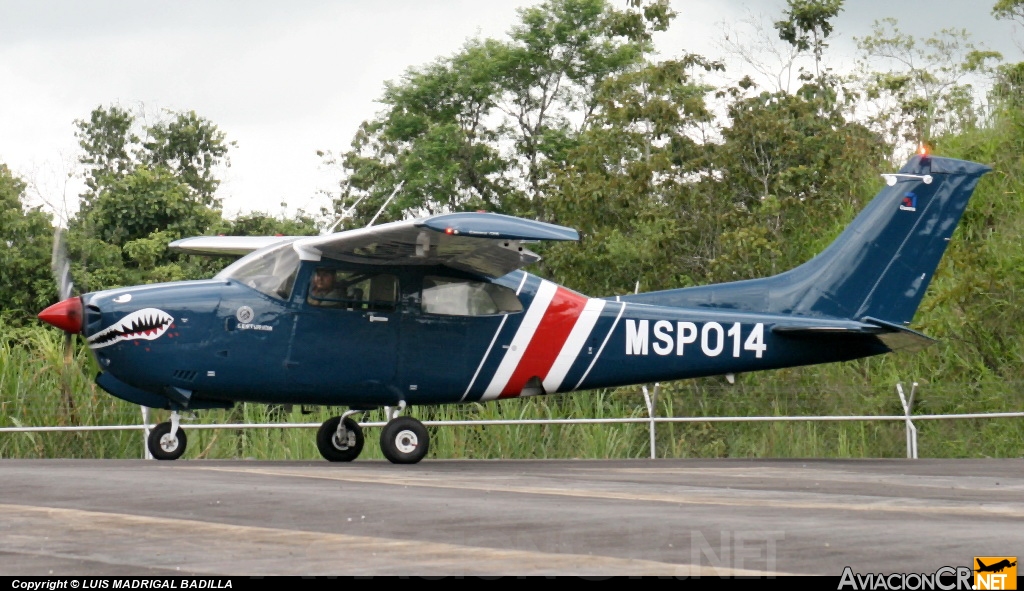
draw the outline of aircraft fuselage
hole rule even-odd
[[[402,268],[332,265],[339,272],[388,275],[396,279],[392,298],[382,305],[365,299],[341,302],[335,307],[310,305],[309,280],[319,263],[303,262],[288,297],[263,292],[233,280],[198,281],[109,290],[85,296],[86,316],[84,331],[104,372],[99,384],[115,395],[150,407],[197,408],[227,406],[236,401],[294,404],[341,405],[370,408],[404,402],[410,405],[468,402],[732,373],[852,359],[890,350],[868,336],[836,342],[826,334],[796,338],[773,333],[776,324],[821,326],[824,321],[708,308],[690,309],[626,302],[616,298],[590,298],[520,270],[489,282],[516,299],[522,310],[506,311],[452,304],[442,299],[425,303],[425,282],[453,288],[439,295],[459,299],[488,281],[436,267]],[[836,327],[856,323],[832,319]]]

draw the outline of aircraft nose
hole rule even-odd
[[[39,319],[66,332],[73,333],[81,333],[83,324],[83,305],[80,297],[72,297],[51,306],[47,308],[38,314]]]

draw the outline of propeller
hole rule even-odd
[[[73,286],[70,274],[70,259],[67,252],[66,243],[64,239],[64,230],[58,226],[55,230],[53,247],[51,261],[51,270],[57,285],[59,297],[61,301],[71,297]]]
[[[71,265],[64,236],[64,230],[59,226],[55,229],[51,263],[51,270],[55,280],[60,301],[39,313],[38,318],[64,331],[63,356],[64,369],[62,383],[62,395],[64,406],[74,423],[75,407],[72,395],[70,382],[74,335],[81,332],[83,320],[83,306],[80,298],[72,296],[74,286],[70,272]]]

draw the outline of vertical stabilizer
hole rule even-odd
[[[648,293],[621,297],[626,301],[685,307],[709,307],[804,316],[861,319],[868,317],[899,325],[910,323],[955,229],[981,176],[992,169],[973,162],[929,156],[915,156],[897,174],[885,175],[887,184],[834,242],[817,256],[799,267],[775,276],[730,283]]]

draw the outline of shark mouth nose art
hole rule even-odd
[[[175,320],[167,313],[157,308],[146,308],[134,312],[126,316],[115,324],[110,326],[88,338],[89,346],[94,349],[106,347],[126,340],[154,340],[163,335]]]

